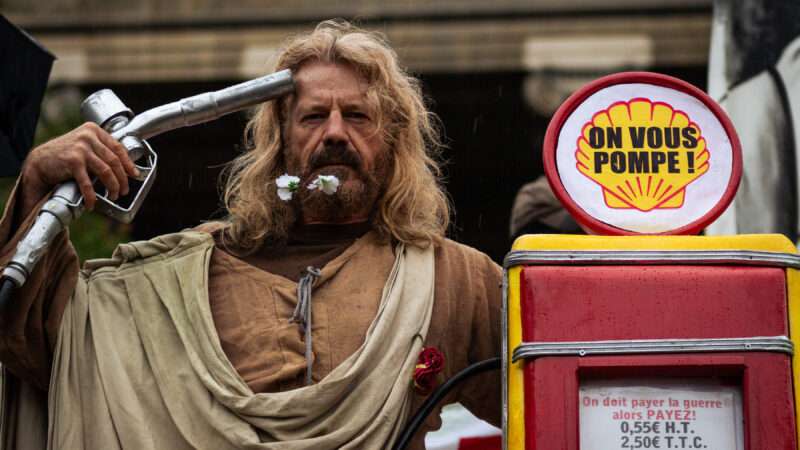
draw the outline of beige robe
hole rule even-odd
[[[49,448],[224,449],[252,448],[266,449],[387,448],[404,425],[410,406],[411,374],[428,329],[433,301],[433,249],[400,248],[375,318],[361,347],[317,384],[285,392],[254,394],[228,361],[217,338],[207,298],[208,266],[215,242],[208,233],[188,232],[120,246],[113,260],[94,263],[84,271],[62,321],[49,393]],[[350,263],[363,267],[370,262],[355,258]]]
[[[302,337],[295,325],[282,331],[269,328],[268,323],[286,324],[279,319],[287,317],[293,307],[294,284],[290,281],[262,271],[216,249],[212,254],[210,277],[216,287],[211,300],[212,310],[227,311],[225,318],[214,312],[214,323],[220,336],[232,337],[221,344],[237,372],[243,375],[254,373],[253,366],[267,367],[273,384],[267,387],[283,391],[297,387],[299,373],[304,371]],[[499,355],[500,347],[500,328],[501,270],[487,256],[465,246],[446,240],[435,249],[435,298],[430,329],[425,345],[439,348],[445,356],[446,364],[440,380],[446,379],[472,362]],[[367,236],[328,264],[337,268],[333,284],[336,288],[315,290],[315,307],[314,346],[315,350],[314,379],[321,379],[346,358],[360,345],[375,313],[377,296],[363,295],[369,292],[380,292],[394,257],[391,247],[369,240]],[[20,384],[23,390],[34,391],[30,386],[48,386],[51,351],[68,295],[74,287],[76,260],[67,240],[63,238],[45,258],[9,314],[0,318],[7,326],[0,329],[0,358],[14,373],[26,381]],[[449,397],[446,402],[461,401],[477,415],[495,423],[499,421],[500,387],[498,374],[487,374],[472,381]],[[9,228],[13,207],[13,200],[6,217],[0,224],[0,238],[7,242],[0,257],[8,257],[16,238]],[[351,257],[365,252],[372,261],[363,271],[349,270]],[[438,417],[434,413],[418,435],[412,448],[422,448],[421,443],[425,430],[438,427]],[[266,295],[268,308],[250,309],[255,299]],[[413,411],[424,401],[424,396],[415,394]],[[258,380],[247,379],[247,385],[258,388]],[[241,281],[224,281],[232,276]],[[262,287],[271,283],[273,287],[267,290]]]

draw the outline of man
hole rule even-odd
[[[395,54],[380,37],[340,22],[323,22],[314,32],[290,40],[278,61],[277,69],[292,68],[297,88],[294,95],[262,106],[246,128],[251,149],[231,164],[225,191],[228,219],[198,229],[120,246],[111,260],[89,262],[78,277],[75,257],[66,237],[51,248],[2,319],[0,357],[10,373],[12,397],[6,397],[5,440],[18,447],[47,444],[51,448],[264,448],[269,449],[388,448],[425,396],[413,388],[412,374],[423,346],[437,348],[445,357],[443,380],[469,364],[499,354],[501,271],[486,255],[443,238],[450,214],[432,153],[440,143],[432,116],[425,108],[417,81],[400,70]],[[98,176],[113,198],[127,191],[127,177],[136,171],[119,144],[96,126],[87,124],[32,151],[0,228],[3,257],[8,258],[23,229],[31,223],[33,211],[55,184],[74,177],[90,208],[95,200],[89,177]],[[494,373],[470,384],[454,397],[485,419],[499,421],[499,377]],[[275,180],[285,173],[300,178],[290,201],[281,200]],[[336,191],[310,188],[319,175],[336,177],[341,183]],[[414,445],[422,449],[422,432]]]

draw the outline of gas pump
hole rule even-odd
[[[504,448],[510,450],[596,450],[651,449],[766,450],[797,449],[796,371],[793,349],[800,333],[798,271],[800,259],[793,243],[781,235],[695,236],[724,211],[734,197],[742,171],[741,149],[733,127],[723,111],[704,93],[683,81],[657,74],[637,72],[617,74],[599,79],[572,95],[557,112],[547,131],[544,149],[546,175],[557,197],[591,236],[533,235],[519,237],[505,261],[505,337],[503,345]]]
[[[800,334],[800,257],[794,244],[783,235],[700,236],[696,235],[723,213],[736,193],[742,173],[741,147],[731,122],[715,102],[698,89],[678,79],[654,73],[632,72],[603,77],[573,94],[556,113],[545,135],[544,162],[547,178],[557,197],[589,235],[526,235],[518,238],[505,259],[502,361],[486,360],[470,366],[436,390],[412,419],[395,449],[403,449],[433,407],[457,384],[477,373],[501,367],[503,384],[503,450],[702,450],[798,450],[798,361],[792,356]]]

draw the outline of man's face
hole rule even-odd
[[[368,103],[366,95],[368,86],[365,80],[348,66],[314,61],[302,65],[295,75],[296,93],[290,107],[287,119],[285,159],[288,173],[301,177],[301,189],[296,193],[300,203],[302,222],[306,224],[321,223],[353,223],[367,220],[390,176],[392,159],[375,122],[375,113]],[[341,183],[337,192],[329,196],[319,189],[309,191],[305,187],[319,175],[335,175]]]

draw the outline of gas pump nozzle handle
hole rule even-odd
[[[291,70],[284,70],[217,91],[209,92],[186,98],[148,110],[136,116],[109,90],[101,90],[89,96],[81,106],[82,115],[88,120],[99,124],[126,147],[132,160],[136,161],[145,155],[146,165],[136,165],[143,174],[142,187],[137,191],[130,207],[124,208],[107,199],[104,195],[98,194],[98,210],[116,219],[128,222],[132,220],[154,180],[157,157],[145,140],[173,129],[204,123],[257,104],[283,96],[295,90]],[[58,186],[53,195],[40,210],[34,224],[18,245],[15,254],[2,273],[2,295],[0,299],[0,310],[8,301],[10,289],[6,289],[8,282],[18,287],[24,284],[35,265],[58,234],[83,212],[83,199],[75,182],[69,181]]]

